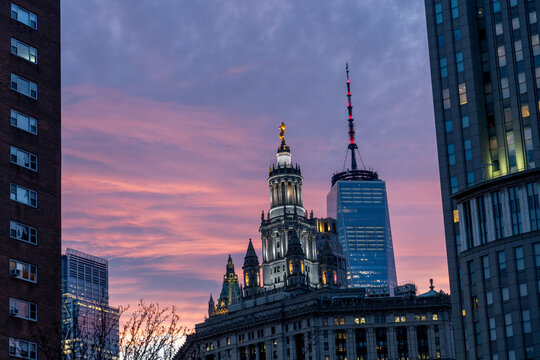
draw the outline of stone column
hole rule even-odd
[[[371,327],[366,329],[367,350],[367,356],[369,360],[373,360],[377,359],[376,343],[375,328]]]
[[[436,349],[435,340],[434,325],[428,325],[427,330],[428,328],[428,335],[429,353],[429,357],[435,359],[436,357]]]
[[[408,326],[407,329],[407,336],[408,346],[409,358],[414,359],[418,358],[418,348],[417,344],[416,327],[414,326]]]
[[[397,358],[397,345],[395,327],[392,326],[387,328],[387,342],[388,358],[391,359]]]
[[[353,328],[348,328],[347,330],[346,328],[347,339],[347,343],[346,341],[347,347],[347,358],[350,359],[356,359],[356,351],[355,332]]]

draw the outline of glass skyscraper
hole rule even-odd
[[[539,117],[540,95],[540,29],[537,17],[540,0],[425,0],[440,177],[456,346],[456,358],[461,359],[540,359],[540,204],[539,200],[540,158]]]
[[[346,262],[347,276],[347,282],[350,287],[364,287],[373,292],[385,292],[387,288],[390,293],[397,283],[385,182],[378,179],[377,174],[369,171],[362,171],[362,177],[359,173],[355,178],[335,176],[331,189],[327,197],[327,216],[336,219],[339,239],[342,246]]]
[[[351,158],[351,168],[336,174],[332,177],[332,187],[327,196],[327,216],[336,219],[339,240],[343,248],[347,272],[347,283],[349,287],[365,287],[370,293],[383,294],[391,294],[393,289],[397,284],[395,264],[389,216],[385,182],[379,179],[377,173],[364,169],[358,169],[356,158],[358,150],[355,140],[354,120],[352,116],[352,109],[348,62],[346,66],[347,85],[349,136],[348,148]]]

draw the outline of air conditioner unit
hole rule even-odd
[[[10,309],[10,315],[13,316],[17,316],[18,314],[18,308],[12,307]]]
[[[10,271],[10,275],[13,277],[19,277],[21,273],[21,271],[19,269],[13,268]]]

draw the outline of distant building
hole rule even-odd
[[[250,239],[242,267],[244,283],[243,293],[237,296],[238,279],[229,256],[220,298],[216,305],[211,295],[208,305],[208,318],[202,323],[196,325],[194,334],[187,337],[185,344],[175,356],[175,360],[259,360],[282,359],[308,360],[381,359],[455,359],[454,354],[449,296],[432,290],[424,296],[415,296],[415,288],[403,288],[403,296],[388,297],[388,292],[370,298],[363,288],[348,289],[344,287],[344,262],[333,219],[318,219],[308,216],[301,203],[301,180],[299,167],[290,165],[290,151],[283,138],[278,153],[278,166],[273,166],[270,171],[271,208],[267,217],[262,216],[261,232],[263,255],[262,268]],[[261,283],[261,267],[265,281]]]
[[[347,89],[349,120],[349,132],[350,142],[348,146],[351,156],[351,168],[334,175],[331,182],[332,187],[327,196],[327,216],[336,219],[339,238],[346,262],[348,287],[365,288],[374,293],[383,293],[390,294],[397,284],[397,280],[385,182],[379,179],[377,173],[366,169],[358,169],[356,157],[357,146],[355,142],[354,133],[349,75],[349,69],[347,64]]]
[[[63,297],[62,320],[63,324],[62,335],[64,346],[64,359],[68,360],[83,359],[118,359],[119,353],[119,316],[118,309],[109,306],[108,287],[108,260],[87,254],[68,248],[65,255],[62,255],[62,285]]]
[[[0,2],[0,36],[2,47],[0,55],[0,190],[2,197],[0,204],[0,225],[2,237],[0,250],[0,359],[14,358],[41,359],[52,353],[60,355],[61,263],[61,139],[60,0],[15,0]]]
[[[434,110],[448,264],[455,330],[457,357],[461,359],[540,359],[540,130],[540,29],[539,22],[540,0],[505,1],[425,0]]]

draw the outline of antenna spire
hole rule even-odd
[[[351,170],[358,170],[356,159],[355,152],[358,148],[355,142],[355,138],[354,121],[352,114],[351,95],[350,87],[349,70],[349,65],[347,61],[346,63],[347,88],[347,92],[348,106],[347,105],[348,112],[349,134],[350,145],[349,143],[348,148],[351,152]]]

